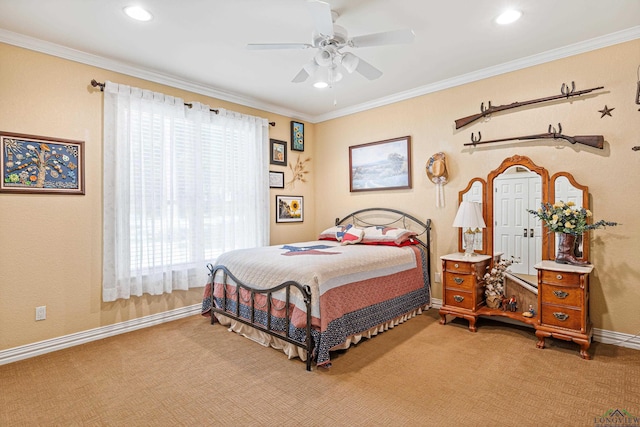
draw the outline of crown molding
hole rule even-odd
[[[193,83],[186,80],[129,64],[120,62],[5,30],[0,29],[0,41],[5,43],[116,72],[177,88],[245,106],[313,123],[318,123],[368,110],[491,77],[545,63],[606,47],[634,40],[640,38],[640,25],[624,30],[523,58],[437,82],[346,108],[315,116],[283,108],[283,107],[201,84]]]
[[[12,45],[65,59],[115,72],[199,94],[249,107],[306,121],[312,121],[311,116],[276,105],[264,102],[209,86],[191,82],[181,78],[165,74],[149,69],[106,58],[39,39],[0,29],[0,41]]]
[[[630,41],[640,38],[640,25],[628,29],[606,35],[523,58],[472,72],[399,93],[350,107],[330,112],[322,115],[314,116],[312,122],[317,123],[349,115],[435,92],[507,73],[576,55],[606,47]]]

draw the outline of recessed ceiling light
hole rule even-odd
[[[137,6],[129,6],[124,8],[124,12],[133,19],[140,21],[148,21],[152,19],[151,13],[141,7]]]
[[[323,89],[328,87],[329,86],[327,82],[323,81],[318,81],[314,83],[313,86],[319,89]]]
[[[506,25],[512,23],[516,21],[522,16],[522,12],[521,12],[517,10],[508,10],[503,13],[496,18],[496,22],[501,25]]]

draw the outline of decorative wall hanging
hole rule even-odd
[[[572,80],[571,89],[567,85],[563,83],[560,90],[562,94],[521,102],[515,102],[508,104],[497,106],[492,106],[489,100],[487,109],[484,107],[484,103],[481,103],[480,109],[480,113],[455,120],[456,129],[463,127],[483,117],[489,116],[491,113],[512,109],[523,106],[546,102],[548,101],[578,96],[589,93],[596,90],[603,89],[603,86],[592,88],[575,92],[575,84]]]
[[[446,157],[444,153],[438,152],[429,158],[426,164],[426,173],[428,177],[436,186],[436,207],[444,207],[444,196],[443,187],[448,181],[448,173],[446,165]]]
[[[350,192],[401,189],[411,189],[411,136],[406,136],[398,138],[349,147],[349,160]]]
[[[284,172],[270,171],[269,172],[269,187],[272,188],[280,188],[280,189],[284,188]]]
[[[465,143],[464,146],[473,146],[506,141],[523,140],[552,139],[562,139],[566,140],[572,144],[580,144],[600,149],[603,149],[604,139],[602,135],[569,136],[562,134],[562,128],[560,123],[558,123],[558,131],[550,125],[547,133],[523,136],[503,138],[484,141],[481,140],[481,132],[478,132],[478,137],[476,138],[472,132],[471,137],[471,143]]]
[[[299,122],[291,121],[291,150],[298,151],[304,151],[304,124]]]
[[[273,139],[270,139],[270,164],[285,166],[287,165],[287,153],[286,142]]]
[[[299,222],[303,222],[303,196],[284,196],[278,195],[276,198],[276,223]]]
[[[605,106],[602,110],[598,110],[601,114],[601,118],[605,117],[606,116],[612,116],[611,113],[615,108],[608,108],[606,104]]]
[[[0,192],[31,193],[85,194],[84,181],[84,142],[39,136],[0,132],[0,167],[2,171],[0,186]]]
[[[295,182],[298,181],[302,182],[306,182],[306,177],[304,176],[310,172],[306,168],[306,163],[310,161],[312,158],[307,158],[302,161],[300,155],[299,155],[296,163],[294,167],[289,161],[289,167],[293,174],[291,179],[287,183],[287,187],[291,189],[295,188]]]

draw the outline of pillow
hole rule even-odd
[[[364,228],[364,236],[361,243],[370,244],[389,244],[400,245],[417,235],[417,233],[406,229],[380,226],[373,226]]]
[[[336,233],[336,236],[339,241],[341,241],[341,245],[354,244],[361,242],[363,238],[364,234],[364,230],[356,227],[351,224],[346,226],[344,231]]]
[[[338,240],[337,235],[338,232],[343,232],[346,227],[344,226],[335,226],[327,229],[321,232],[318,238],[318,240],[331,240],[336,241]]]
[[[380,241],[379,242],[373,241],[365,242],[364,240],[360,243],[367,245],[376,245],[389,246],[402,247],[406,246],[417,245],[419,244],[419,240],[415,238],[410,238],[401,243],[396,243],[392,241],[386,241],[388,242]]]

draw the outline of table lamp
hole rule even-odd
[[[453,227],[463,228],[463,238],[465,249],[465,256],[470,256],[475,255],[474,249],[476,233],[480,232],[480,229],[487,228],[482,215],[481,205],[476,202],[462,201],[459,207],[453,223]]]

